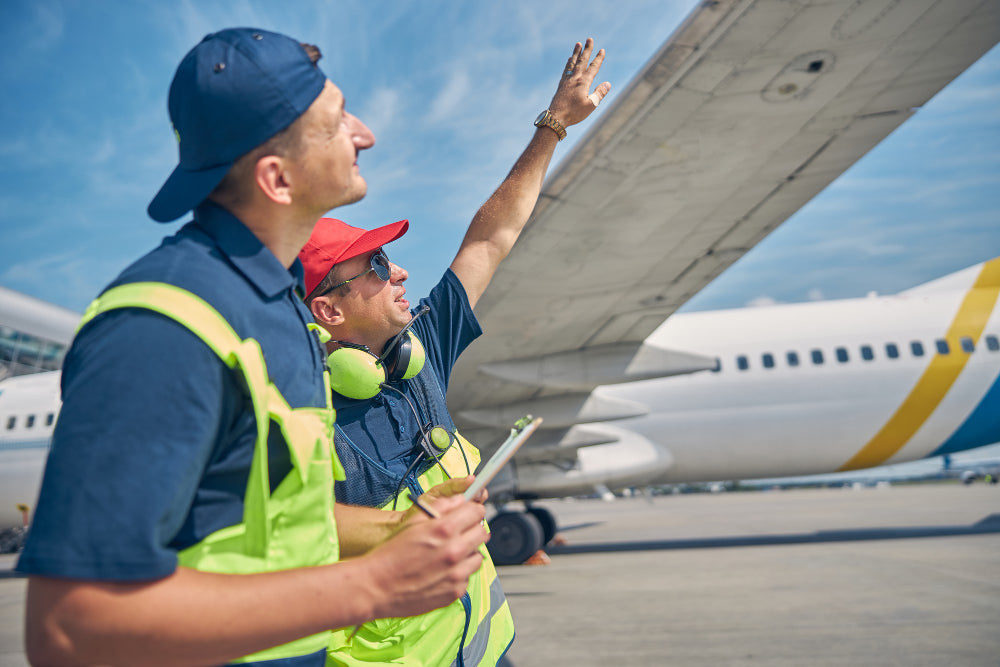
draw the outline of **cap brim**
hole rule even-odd
[[[220,166],[198,171],[186,171],[179,164],[150,203],[147,210],[152,219],[159,222],[170,222],[182,216],[196,207],[211,193],[229,171],[231,164],[225,164]]]
[[[339,263],[374,250],[397,239],[406,233],[408,226],[408,220],[401,220],[390,224],[367,231],[363,234],[345,250],[337,261]]]

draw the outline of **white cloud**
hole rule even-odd
[[[408,111],[410,105],[406,103],[405,96],[400,90],[386,87],[378,87],[363,102],[362,110],[356,114],[375,134],[377,142],[381,136],[394,135],[404,130],[403,123],[409,120],[410,115]]]
[[[22,45],[29,49],[43,51],[50,50],[58,45],[65,32],[66,18],[61,8],[50,3],[22,3],[21,7],[29,10],[32,14],[30,18],[30,24],[22,28],[26,33],[31,35],[31,39],[22,41]]]
[[[467,102],[469,98],[470,85],[468,73],[463,69],[456,69],[448,74],[447,80],[442,88],[432,99],[424,122],[429,125],[433,125],[445,122],[461,109],[463,113],[467,111]]]
[[[775,305],[781,302],[769,296],[758,296],[746,302],[746,307],[763,307]]]

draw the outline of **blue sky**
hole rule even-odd
[[[83,0],[59,2],[39,1],[0,4],[0,35],[5,45],[0,80],[4,93],[0,106],[0,284],[78,311],[129,263],[179,226],[154,224],[145,213],[147,203],[176,163],[176,149],[166,111],[166,92],[178,61],[206,32],[243,24],[282,32],[321,46],[323,70],[345,91],[348,107],[373,129],[378,143],[359,160],[370,189],[368,197],[336,215],[365,228],[408,217],[410,233],[389,248],[391,258],[410,270],[409,295],[423,296],[450,262],[472,215],[498,184],[532,134],[532,119],[547,105],[573,43],[590,35],[609,53],[600,79],[612,81],[612,100],[695,5],[694,0],[604,1],[409,2],[381,0],[324,2]],[[862,160],[688,304],[689,309],[735,307],[768,300],[797,301],[894,292],[1000,254],[1000,50],[994,49]],[[559,146],[555,165],[587,127],[586,122]]]

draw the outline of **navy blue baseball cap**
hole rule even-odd
[[[232,28],[208,35],[186,55],[178,67],[170,88],[168,102],[169,115],[179,144],[179,163],[150,204],[147,211],[155,221],[166,222],[174,220],[196,207],[214,190],[236,160],[289,126],[307,109],[323,90],[327,78],[312,61],[300,43],[284,35],[252,28]]]

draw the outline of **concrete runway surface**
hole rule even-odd
[[[570,500],[539,503],[555,513],[568,544],[551,550],[550,566],[499,568],[517,626],[517,637],[505,663],[510,666],[761,665],[1000,665],[1000,487],[942,483],[857,490],[834,489],[665,496],[614,501]],[[21,644],[25,580],[10,576],[13,556],[0,556],[0,667],[26,665]]]

